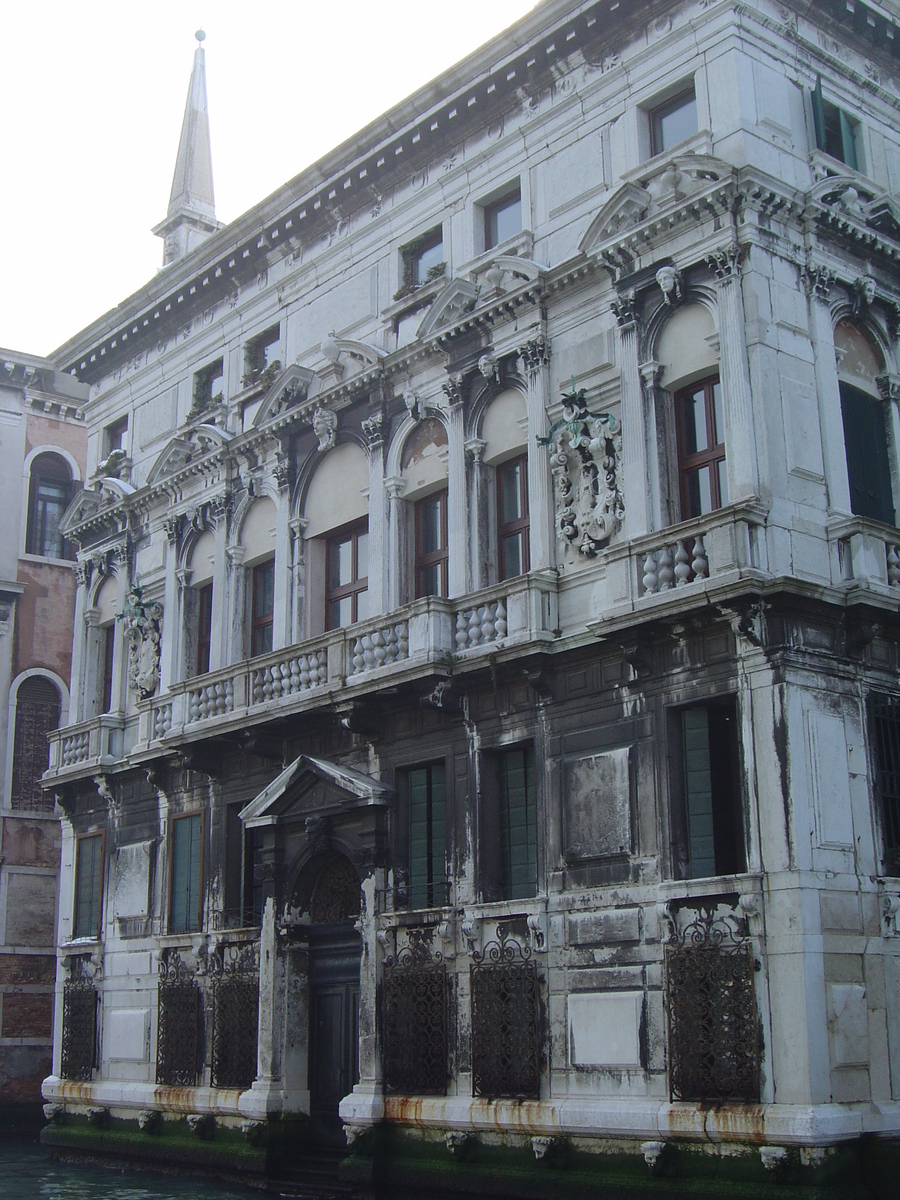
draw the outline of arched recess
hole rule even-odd
[[[276,588],[276,572],[286,567],[276,561],[277,517],[276,502],[272,496],[264,494],[244,505],[235,516],[236,553],[232,555],[234,566],[232,578],[234,602],[232,611],[236,658],[254,657],[273,650]]]
[[[68,721],[69,692],[64,681],[54,673],[42,668],[31,668],[17,676],[10,689],[6,763],[7,767],[4,791],[6,805],[15,810],[51,812],[53,808],[53,794],[44,794],[39,785],[40,777],[47,768],[49,755],[48,734]]]
[[[84,685],[85,716],[92,716],[112,711],[118,707],[119,691],[114,675],[117,644],[122,635],[116,616],[118,609],[118,579],[114,571],[99,577],[93,589],[90,607],[86,613],[86,654],[84,659],[86,670]]]
[[[683,303],[674,309],[662,302],[650,319],[646,342],[648,361],[643,370],[644,382],[651,394],[656,456],[650,460],[653,477],[650,481],[661,524],[666,525],[707,513],[729,503],[726,449],[727,435],[720,375],[719,333],[716,323],[717,310],[711,298],[692,290]]]
[[[874,329],[848,315],[838,317],[834,330],[834,337],[851,513],[897,526],[896,499],[900,492],[900,461],[896,407],[883,394],[878,382],[885,374],[888,365],[885,352]]]
[[[356,920],[361,912],[361,886],[358,873],[347,856],[333,848],[307,858],[299,870],[291,892],[289,909],[308,919],[311,924],[317,925]]]
[[[364,619],[368,614],[368,556],[369,468],[367,454],[356,441],[345,441],[329,451],[316,466],[301,494],[301,525],[303,529],[306,590],[305,599],[305,626],[311,636]]]

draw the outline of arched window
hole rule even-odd
[[[527,452],[526,447],[527,415],[524,397],[518,390],[510,389],[500,393],[490,403],[483,420],[484,463],[494,476],[494,517],[493,526],[496,542],[488,547],[488,560],[497,562],[497,579],[504,580],[526,573],[530,568],[530,524],[527,477]]]
[[[884,372],[884,359],[878,346],[867,332],[847,320],[840,320],[834,330],[835,347],[839,363],[839,381],[851,510],[854,514],[896,525],[888,439],[884,407],[876,382],[876,377]]]
[[[449,588],[448,465],[448,437],[442,421],[430,418],[419,423],[409,435],[404,446],[401,462],[401,476],[404,482],[404,496],[412,513],[413,581],[413,596],[417,598],[433,595],[447,597]]]
[[[328,452],[312,477],[304,502],[307,592],[307,628],[311,635],[351,624],[369,616],[368,576],[368,462],[364,451],[357,444],[345,443]]]
[[[53,807],[53,795],[42,792],[39,779],[47,768],[49,755],[48,734],[58,726],[60,714],[60,695],[55,685],[47,678],[32,676],[22,681],[16,696],[11,805],[14,810],[50,811]]]
[[[72,554],[59,529],[60,522],[72,496],[72,478],[69,466],[61,456],[51,453],[43,453],[36,456],[32,463],[30,474],[28,521],[26,539],[26,553],[52,558],[71,558]]]
[[[202,533],[192,548],[190,557],[191,587],[185,593],[185,601],[186,672],[187,676],[205,674],[210,670],[213,640],[212,614],[215,549],[215,536],[208,530]]]
[[[242,523],[240,542],[245,551],[244,566],[245,606],[248,632],[247,654],[251,658],[270,652],[274,648],[275,572],[275,538],[276,510],[273,501],[266,496],[255,502]]]

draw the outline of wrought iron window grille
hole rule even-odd
[[[680,931],[673,927],[665,952],[671,1100],[759,1102],[760,1095],[759,1040],[754,981],[755,963],[746,918],[721,913],[714,904],[704,905]]]
[[[161,1085],[178,1086],[196,1086],[201,1060],[201,993],[198,985],[178,951],[164,952],[159,961],[156,1082]]]
[[[543,1045],[539,979],[530,947],[503,936],[501,929],[499,940],[486,943],[481,951],[473,951],[470,972],[472,1015],[472,1051],[473,1095],[486,1098],[539,1099],[541,1060]]]
[[[211,1087],[246,1089],[253,1083],[257,1073],[259,986],[259,942],[226,945],[208,959],[208,970],[212,980],[213,1022]]]
[[[99,996],[83,959],[77,959],[72,967],[69,980],[63,986],[63,1025],[61,1055],[61,1074],[64,1079],[83,1082],[91,1080],[93,1069],[96,1064],[98,1005]]]
[[[448,1068],[448,1035],[446,966],[441,952],[433,947],[431,937],[423,930],[409,930],[407,945],[385,958],[383,981],[384,1089],[386,1094],[421,1095],[446,1095]]]

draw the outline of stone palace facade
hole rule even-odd
[[[149,284],[55,352],[54,364],[88,384],[89,479],[63,522],[78,551],[72,701],[44,777],[63,814],[54,1071],[44,1083],[50,1145],[279,1173],[320,1147],[341,1147],[344,1178],[474,1189],[493,1172],[514,1171],[523,1196],[579,1171],[648,1193],[669,1175],[716,1174],[722,1194],[772,1178],[869,1180],[900,1133],[900,399],[900,66],[896,5],[792,0],[545,0],[529,16],[226,227],[215,220],[201,48],[197,52],[164,237],[166,266]]]

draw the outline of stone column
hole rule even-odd
[[[389,539],[384,486],[383,427],[384,418],[382,412],[377,410],[361,423],[368,449],[369,477],[369,534],[368,591],[370,616],[380,615],[391,609],[387,593],[391,569],[387,557]]]
[[[468,516],[469,553],[468,568],[474,591],[491,584],[489,567],[490,555],[489,517],[490,509],[486,492],[486,483],[483,457],[486,444],[482,439],[472,438],[466,441],[464,448],[468,462],[468,494],[470,498],[470,510]]]
[[[91,565],[89,561],[78,563],[75,569],[76,586],[75,595],[74,632],[70,679],[70,697],[68,723],[73,724],[86,718],[89,693],[85,676],[86,666],[92,656],[88,651],[87,643],[89,632],[86,620],[86,606],[91,574]]]
[[[303,640],[306,635],[305,604],[306,564],[304,534],[308,521],[305,517],[296,516],[289,521],[291,541],[291,571],[293,582],[293,599],[291,609],[291,643],[295,644]]]
[[[111,698],[111,712],[125,712],[127,708],[127,691],[128,687],[126,666],[128,654],[128,650],[122,622],[117,619],[114,640]],[[130,586],[128,575],[128,549],[126,545],[121,545],[112,550],[117,567],[116,581],[117,585],[117,612],[124,612],[126,599]]]
[[[729,487],[729,503],[758,495],[758,469],[745,328],[745,320],[741,282],[741,247],[732,244],[706,258],[715,276],[717,291],[720,343],[720,373],[725,421],[726,468]]]
[[[162,695],[179,676],[179,664],[181,655],[180,650],[184,643],[185,606],[184,601],[184,589],[190,578],[190,571],[180,571],[178,567],[178,547],[181,519],[177,517],[167,517],[164,521],[164,529],[166,537],[164,597],[160,652],[160,681],[157,694]]]
[[[226,548],[230,497],[224,496],[210,503],[209,519],[212,523],[215,537],[210,656],[210,671],[217,670],[228,662],[228,641],[227,634],[230,624],[229,617],[230,611],[228,589]]]
[[[648,532],[651,527],[649,518],[650,498],[647,485],[648,475],[647,436],[644,417],[644,400],[639,360],[639,325],[637,300],[634,292],[630,291],[621,295],[611,304],[617,322],[619,337],[621,381],[621,421],[622,425],[624,514],[623,533],[627,540]]]
[[[225,627],[223,631],[225,646],[225,659],[220,665],[224,666],[232,663],[239,662],[248,657],[249,647],[245,632],[243,561],[246,553],[245,547],[238,545],[226,547],[226,557],[229,565],[227,586],[223,590],[225,594]]]
[[[388,567],[386,575],[385,590],[387,611],[392,611],[399,607],[401,602],[401,519],[403,503],[402,496],[405,481],[399,476],[384,478],[384,488],[388,509],[388,546],[387,553]]]
[[[518,350],[524,368],[527,381],[526,404],[528,421],[527,436],[527,471],[528,479],[530,562],[531,569],[553,569],[556,564],[556,544],[554,510],[549,448],[538,445],[537,438],[546,436],[548,428],[548,411],[551,403],[550,388],[550,344],[544,334],[540,334]]]
[[[467,564],[467,521],[465,457],[464,402],[463,398],[465,385],[463,377],[460,373],[443,386],[449,402],[449,417],[448,506],[449,594],[450,598],[464,595],[468,591]]]
[[[270,896],[264,908],[260,938],[257,1077],[250,1090],[242,1095],[240,1105],[242,1115],[262,1119],[270,1112],[279,1112],[282,1107],[282,1047],[285,1015],[284,1006],[284,963],[277,937],[274,897]]]
[[[639,366],[645,390],[644,410],[646,417],[647,442],[649,449],[648,460],[652,465],[647,477],[650,501],[649,514],[649,529],[664,528],[677,522],[680,518],[677,464],[677,443],[670,394],[659,385],[664,367],[661,363],[651,360]]]
[[[291,585],[292,581],[291,560],[289,493],[287,475],[284,471],[275,475],[278,488],[276,504],[274,599],[273,614],[273,650],[279,650],[291,643]]]
[[[811,339],[813,349],[822,447],[829,511],[844,514],[850,514],[850,496],[833,328],[829,299],[834,276],[827,268],[809,265],[803,275],[808,297]]]
[[[885,407],[885,427],[887,436],[893,500],[895,516],[900,510],[900,376],[892,373],[887,373],[877,377],[876,382]]]

